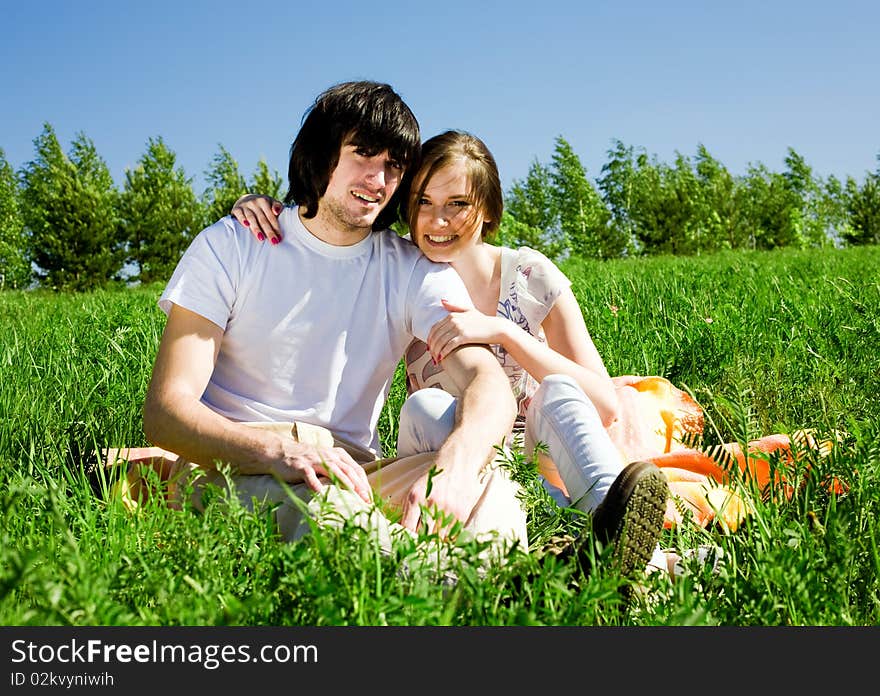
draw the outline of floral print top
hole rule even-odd
[[[562,291],[571,284],[568,279],[542,252],[526,247],[515,249],[502,247],[501,268],[501,289],[496,314],[511,321],[541,341],[546,341],[541,325]],[[408,393],[430,387],[440,388],[458,397],[457,389],[440,365],[434,365],[424,342],[416,339],[411,342],[405,354]],[[518,412],[515,430],[521,430],[524,426],[526,410],[538,384],[500,345],[489,345],[507,375],[517,403]]]

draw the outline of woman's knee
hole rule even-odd
[[[536,442],[545,440],[549,433],[548,428],[557,433],[569,430],[574,427],[596,430],[605,430],[594,404],[572,377],[562,374],[551,374],[544,378],[530,401],[526,417],[526,444],[533,446]]]
[[[450,393],[434,388],[427,388],[415,392],[407,398],[401,408],[399,423],[398,446],[398,455],[418,452],[437,450],[444,441],[455,425],[456,399]]]
[[[530,402],[530,408],[540,409],[546,404],[556,401],[568,401],[572,400],[586,402],[592,406],[591,400],[587,397],[575,379],[565,374],[551,374],[544,377]]]
[[[425,388],[411,394],[404,402],[401,408],[400,419],[416,423],[426,420],[441,420],[451,408],[454,415],[455,398],[449,393],[437,388]]]

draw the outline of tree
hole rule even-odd
[[[210,224],[223,217],[229,215],[236,200],[243,194],[247,192],[248,187],[244,178],[240,173],[237,161],[221,143],[218,153],[213,157],[211,166],[205,173],[209,186],[205,192],[203,198],[206,214],[205,223]]]
[[[614,140],[611,148],[607,151],[608,160],[603,166],[597,184],[610,218],[608,223],[612,230],[611,234],[625,242],[624,255],[632,255],[638,251],[634,235],[634,224],[631,216],[633,201],[633,190],[636,179],[635,153],[633,147],[627,146],[620,140]]]
[[[525,180],[515,180],[505,198],[505,210],[498,233],[495,239],[497,243],[512,247],[527,246],[542,252],[550,259],[559,260],[566,250],[566,245],[560,235],[557,222],[558,216],[555,206],[549,169],[533,159]]]
[[[741,181],[730,174],[726,167],[713,157],[701,143],[697,152],[695,168],[699,191],[696,214],[702,233],[698,252],[708,252],[724,249],[747,248],[749,241],[749,234],[743,209],[744,193]]]
[[[29,285],[31,277],[31,268],[27,253],[27,243],[19,210],[19,193],[15,174],[5,157],[4,151],[0,147],[0,289],[8,289],[25,288]]]
[[[257,168],[252,176],[248,189],[253,193],[257,193],[270,196],[281,201],[283,197],[281,192],[283,181],[277,171],[270,171],[269,167],[264,158],[261,158],[257,164]]]
[[[794,212],[790,216],[791,223],[794,227],[792,234],[796,244],[803,247],[810,246],[825,246],[831,242],[829,231],[832,225],[832,216],[822,182],[813,176],[812,169],[801,155],[792,148],[788,148],[788,153],[785,159],[786,170],[783,174],[787,189],[791,195],[791,203]]]
[[[554,226],[558,217],[556,212],[549,169],[535,159],[531,164],[525,181],[515,180],[506,198],[505,209],[520,222],[531,227],[549,232]]]
[[[829,225],[828,235],[832,244],[841,245],[845,240],[845,234],[851,231],[847,206],[847,195],[846,186],[835,175],[830,175],[823,185],[822,194],[823,215],[827,218]]]
[[[126,170],[124,186],[119,201],[119,237],[127,242],[127,261],[138,268],[132,277],[145,283],[157,280],[167,280],[189,242],[202,227],[204,213],[182,168],[175,168],[176,156],[160,138],[148,139],[147,150],[134,168]]]
[[[698,229],[696,223],[696,201],[698,186],[696,178],[688,158],[678,154],[675,167],[659,162],[655,156],[650,158],[642,151],[636,158],[636,166],[632,189],[632,208],[629,214],[633,227],[633,234],[643,252],[649,254],[691,254],[697,251]]]
[[[790,246],[802,247],[800,199],[783,174],[769,171],[764,164],[750,164],[743,181],[745,187],[744,210],[748,228],[751,232],[748,247],[756,249],[771,249]]]
[[[880,155],[877,156],[878,164],[876,171],[872,173],[868,173],[862,187],[858,186],[852,177],[848,177],[846,188],[845,203],[849,219],[849,224],[842,235],[846,242],[853,245],[870,244],[880,244]]]
[[[586,170],[568,142],[560,135],[556,138],[554,153],[549,167],[534,160],[524,181],[515,181],[506,197],[506,209],[512,219],[507,221],[506,232],[511,238],[531,239],[535,248],[556,259],[567,253],[593,258],[608,258],[620,256],[628,243],[628,237],[610,224],[610,214],[598,192],[587,178]],[[536,231],[542,231],[539,240]]]
[[[563,250],[560,245],[549,242],[546,233],[537,227],[533,227],[520,221],[505,209],[503,213],[501,222],[493,238],[488,241],[494,244],[515,248],[524,246],[541,251],[549,258],[558,259]]]
[[[61,289],[85,290],[105,284],[117,275],[122,265],[121,243],[116,238],[117,227],[115,210],[117,194],[107,166],[98,154],[92,141],[81,132],[75,137],[68,156],[63,153],[53,128],[46,122],[41,135],[34,140],[36,155],[22,170],[22,211],[29,242],[29,256],[37,266],[37,275],[42,284]]]
[[[567,240],[573,253],[586,258],[608,258],[619,257],[626,245],[626,240],[615,232],[614,228],[609,226],[610,214],[592,183],[587,178],[586,171],[579,158],[570,145],[561,135],[556,140],[550,173],[552,192],[563,238]]]

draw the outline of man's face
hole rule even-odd
[[[398,188],[404,169],[385,151],[372,155],[347,140],[341,148],[338,164],[332,173],[326,190],[319,201],[318,215],[331,216],[324,220],[334,226],[352,231],[370,230],[376,218]]]

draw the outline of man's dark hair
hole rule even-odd
[[[337,166],[341,147],[347,141],[372,155],[385,151],[406,170],[417,161],[420,147],[420,132],[417,120],[400,96],[387,84],[368,81],[343,82],[330,88],[318,96],[304,116],[300,130],[291,146],[288,175],[289,188],[284,203],[302,206],[304,218],[312,218],[318,212],[318,201],[324,195],[332,173]],[[373,229],[383,229],[397,220],[398,192],[396,192],[374,222]]]

